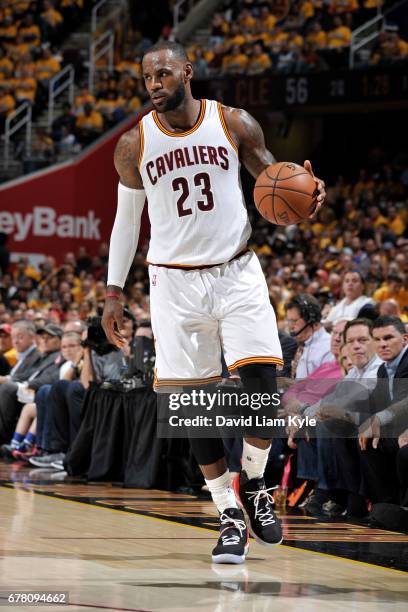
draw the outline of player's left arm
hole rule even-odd
[[[240,160],[251,175],[256,179],[264,169],[277,161],[271,152],[267,149],[262,128],[256,120],[245,110],[224,106],[223,109],[225,121],[228,129],[238,148]],[[310,160],[305,160],[304,165],[305,169],[312,175],[315,180],[319,194],[317,198],[318,205],[313,215],[314,216],[323,203],[326,194],[324,181],[314,176]]]

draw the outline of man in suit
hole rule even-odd
[[[399,448],[398,437],[408,428],[408,410],[395,409],[397,404],[406,399],[408,392],[408,336],[403,323],[399,318],[390,316],[381,316],[374,322],[372,332],[377,354],[384,362],[378,369],[376,386],[370,397],[370,407],[371,416],[361,426],[359,432],[359,442],[362,471],[369,497],[374,503],[398,503],[400,499],[399,484],[396,469],[396,460]]]
[[[0,376],[0,391],[6,383],[23,381],[31,370],[36,361],[39,359],[40,355],[35,342],[35,327],[30,321],[21,320],[14,323],[11,328],[11,335],[12,347],[17,351],[17,362],[7,376]]]
[[[33,323],[22,320],[13,324],[12,331],[13,345],[18,353],[18,361],[8,376],[0,378],[0,443],[7,442],[12,435],[22,407],[26,403],[34,400],[35,393],[41,385],[54,382],[58,379],[59,368],[62,362],[59,351],[63,330],[57,326],[51,324],[37,331],[42,336],[41,345],[41,351],[38,350],[34,341],[36,333]]]

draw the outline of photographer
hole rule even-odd
[[[75,438],[81,425],[83,404],[86,393],[92,383],[101,383],[110,384],[114,381],[118,381],[128,372],[130,357],[130,347],[135,331],[135,320],[131,312],[125,309],[121,332],[126,339],[126,345],[120,350],[108,343],[100,322],[100,317],[91,317],[88,322],[88,329],[84,332],[81,344],[84,350],[82,366],[77,368],[78,381],[60,381],[52,386],[48,399],[48,423],[50,435],[40,456],[30,458],[30,463],[38,467],[52,467],[56,469],[63,469],[63,460],[68,449]]]
[[[129,310],[125,309],[124,313],[122,333],[126,341],[126,343],[121,350],[108,343],[106,336],[100,323],[100,317],[94,317],[90,320],[90,324],[88,330],[84,332],[82,345],[84,348],[84,361],[80,379],[81,383],[85,389],[89,388],[91,382],[100,382],[118,380],[125,374],[128,369],[128,362],[131,351],[130,347],[135,331],[135,320],[132,314]]]

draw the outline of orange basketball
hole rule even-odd
[[[311,175],[303,166],[290,162],[281,162],[268,166],[257,178],[254,190],[254,199],[257,209],[264,218],[273,224],[285,226],[298,223],[308,218],[314,211],[317,205],[317,199],[318,192],[315,181]]]

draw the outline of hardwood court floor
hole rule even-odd
[[[210,553],[216,539],[214,510],[210,502],[190,495],[148,490],[125,489],[107,484],[53,481],[50,475],[0,463],[0,591],[20,590],[35,591],[69,591],[70,604],[65,610],[123,610],[143,612],[167,611],[172,612],[265,612],[277,610],[314,612],[343,610],[347,606],[354,612],[378,610],[382,612],[407,610],[408,600],[408,581],[403,569],[408,570],[408,536],[347,523],[319,521],[305,517],[292,515],[285,517],[285,544],[269,550],[253,542],[245,566],[213,566],[210,561]],[[60,606],[46,606],[48,611],[65,609]],[[26,607],[6,607],[11,609],[28,611]]]

